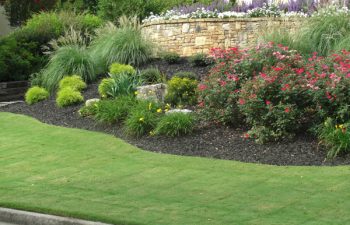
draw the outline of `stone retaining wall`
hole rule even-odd
[[[143,35],[152,41],[157,48],[156,53],[158,56],[160,52],[165,51],[175,52],[183,56],[190,56],[196,53],[207,53],[211,48],[216,47],[226,48],[236,46],[246,47],[257,43],[257,41],[264,32],[271,32],[273,29],[282,27],[292,32],[293,32],[301,26],[303,19],[299,18],[230,18],[226,19],[209,18],[205,19],[186,19],[156,22],[147,23],[142,26],[142,31]]]

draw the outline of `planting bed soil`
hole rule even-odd
[[[333,160],[325,161],[326,151],[318,147],[318,142],[314,138],[302,135],[290,141],[260,145],[251,140],[246,140],[241,137],[245,130],[223,127],[209,127],[196,130],[193,134],[185,136],[173,138],[161,136],[146,136],[138,139],[125,135],[121,124],[99,124],[90,118],[83,118],[79,116],[78,111],[83,104],[78,105],[65,108],[60,108],[56,107],[55,98],[50,99],[30,106],[24,103],[19,103],[6,106],[0,107],[0,111],[3,111],[27,115],[36,118],[40,121],[50,124],[67,127],[83,129],[108,133],[123,139],[132,144],[146,150],[161,153],[166,153],[178,155],[197,156],[240,161],[244,162],[259,163],[275,165],[341,165],[350,164],[350,155],[340,156]],[[98,83],[90,84],[84,95],[85,99],[98,97],[97,89]]]

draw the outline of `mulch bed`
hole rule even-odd
[[[193,134],[185,136],[173,138],[161,136],[145,136],[138,139],[124,135],[122,124],[112,124],[114,125],[96,123],[93,119],[80,117],[78,111],[83,104],[78,105],[65,108],[60,108],[56,107],[55,98],[50,99],[28,107],[25,103],[21,103],[0,107],[0,111],[3,111],[27,115],[36,118],[40,121],[46,123],[60,126],[83,129],[102,132],[114,135],[125,140],[130,143],[145,150],[160,153],[165,153],[178,155],[195,156],[231,160],[235,160],[243,162],[258,163],[276,165],[346,165],[350,164],[350,155],[340,156],[333,160],[325,160],[326,156],[326,151],[318,146],[318,142],[315,138],[305,135],[298,136],[294,140],[260,145],[251,140],[246,140],[241,137],[244,132],[242,129],[235,129],[228,127],[209,127],[196,130]],[[160,61],[155,61],[150,64],[157,67],[166,74],[176,71],[184,71],[203,70],[199,72],[193,71],[202,76],[207,72],[208,68],[194,68],[189,66],[188,63],[180,64],[176,64],[169,67]],[[89,99],[98,97],[97,89],[98,83],[90,84],[84,94],[85,99]]]

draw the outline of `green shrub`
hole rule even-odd
[[[27,80],[31,73],[38,71],[44,62],[44,57],[37,52],[40,47],[37,42],[26,41],[15,37],[16,32],[7,37],[0,38],[0,82],[11,81]]]
[[[38,43],[44,44],[48,42],[52,39],[59,37],[64,31],[64,25],[58,14],[54,12],[41,12],[43,13],[36,14],[30,19],[29,19],[24,27],[23,27],[22,31],[25,36],[30,40],[40,42]]]
[[[112,63],[109,70],[110,74],[115,75],[122,73],[124,73],[131,74],[131,75],[136,73],[136,70],[130,65],[121,64],[117,63],[113,63],[113,65]]]
[[[64,107],[82,102],[84,101],[83,97],[81,93],[77,91],[72,88],[69,87],[59,90],[57,94],[56,101],[56,102],[59,107]]]
[[[155,127],[158,121],[160,115],[161,114],[156,111],[161,107],[156,103],[148,101],[139,101],[130,111],[130,113],[125,121],[126,131],[128,134],[139,137],[148,133],[152,131]]]
[[[178,54],[174,52],[167,52],[162,54],[162,58],[169,64],[175,64],[179,63],[181,59],[179,54]]]
[[[95,104],[88,105],[88,106],[86,105],[79,109],[79,115],[83,117],[89,117],[94,116],[97,112],[97,103],[93,103]]]
[[[104,78],[99,85],[98,88],[99,95],[103,98],[107,98],[110,94],[109,94],[112,88],[114,82],[113,78]]]
[[[59,89],[63,89],[67,87],[69,87],[77,91],[81,91],[87,87],[86,83],[84,82],[80,76],[76,75],[71,75],[73,76],[67,76],[62,79],[59,83]]]
[[[189,113],[185,114],[186,113],[170,113],[161,118],[157,125],[155,129],[155,134],[158,134],[165,135],[173,137],[191,133],[192,132],[194,128],[195,120],[193,115]]]
[[[165,2],[162,0],[150,0],[146,1],[132,0],[99,0],[98,5],[99,10],[98,14],[103,18],[110,21],[117,22],[117,19],[123,15],[132,16],[137,15],[141,20],[147,16],[152,12],[157,14],[163,11],[166,6]]]
[[[102,100],[97,103],[97,108],[95,116],[95,119],[100,122],[104,122],[111,123],[125,120],[125,119],[133,106],[135,104],[135,100],[134,96],[121,96],[115,99],[111,100]]]
[[[81,14],[83,15],[79,15],[77,18],[79,26],[78,28],[79,28],[82,30],[86,30],[90,32],[91,32],[95,31],[93,30],[100,27],[104,24],[104,21],[99,17],[95,15],[91,14]]]
[[[91,53],[93,57],[99,61],[99,65],[102,71],[106,70],[110,64],[117,62],[123,64],[129,64],[134,66],[138,66],[145,63],[149,60],[152,55],[152,44],[143,37],[139,28],[129,27],[117,28],[110,24],[109,24],[105,26],[105,28],[100,30],[96,38],[92,43],[91,48]]]
[[[76,74],[82,77],[85,82],[89,82],[95,80],[97,75],[94,60],[84,47],[72,45],[73,46],[65,46],[61,47],[55,52],[51,55],[50,60],[48,64],[42,71],[43,86],[51,92],[56,89],[59,82],[65,75],[70,74]]]
[[[165,98],[167,102],[173,105],[192,105],[196,103],[197,101],[197,96],[196,91],[198,83],[196,80],[194,80],[186,78],[173,77],[172,79],[168,81],[168,92]]]
[[[321,141],[320,143],[324,145],[328,148],[328,152],[327,154],[328,158],[335,158],[338,154],[345,153],[349,152],[350,150],[350,125],[349,123],[343,124],[335,124],[333,120],[330,118],[328,118],[321,127],[319,134],[319,138]]]
[[[164,75],[162,75],[160,71],[156,68],[148,68],[141,71],[141,75],[140,75],[142,80],[147,84],[155,84],[165,82],[166,78]]]
[[[207,55],[203,53],[198,53],[189,58],[190,63],[194,66],[200,67],[204,67],[210,65],[212,63],[213,63]]]
[[[136,87],[140,85],[142,82],[139,75],[135,73],[133,76],[129,76],[131,75],[124,73],[122,73],[118,75],[111,76],[111,78],[107,78],[102,80],[98,88],[100,96],[103,98],[110,97],[115,98],[121,95],[131,95],[136,91]]]
[[[27,104],[31,105],[40,101],[47,99],[49,97],[49,93],[43,88],[37,87],[39,86],[35,86],[28,89],[28,90],[25,95],[25,100]]]
[[[198,76],[195,73],[191,72],[183,71],[179,71],[181,72],[178,72],[174,74],[173,73],[173,77],[186,78],[194,80],[198,80]]]

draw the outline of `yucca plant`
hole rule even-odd
[[[82,77],[85,82],[90,82],[96,79],[97,75],[94,60],[84,46],[83,47],[75,45],[69,45],[61,47],[51,55],[50,60],[48,64],[41,72],[42,85],[51,92],[55,90],[59,82],[64,76],[72,74],[76,74]]]

